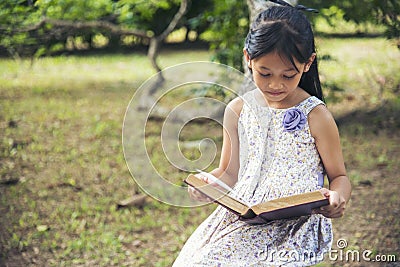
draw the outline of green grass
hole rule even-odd
[[[400,58],[399,50],[396,47],[394,42],[389,42],[382,38],[341,39],[325,38],[318,38],[317,43],[318,53],[321,58],[328,58],[325,60],[320,60],[321,80],[325,86],[324,90],[331,89],[327,91],[327,99],[334,103],[333,99],[341,102],[338,109],[333,110],[341,115],[347,113],[352,110],[352,107],[358,108],[362,106],[368,108],[373,108],[380,104],[385,99],[393,99],[397,92],[397,87],[400,82],[398,73]],[[335,88],[343,90],[338,93],[334,90]],[[335,94],[339,96],[339,99],[334,98]]]
[[[125,110],[136,89],[154,73],[145,55],[68,56],[39,59],[31,68],[28,61],[20,62],[4,59],[0,61],[0,171],[1,184],[0,189],[0,261],[10,265],[61,266],[169,266],[192,231],[210,213],[214,206],[189,209],[173,207],[150,199],[143,208],[134,207],[117,209],[116,203],[138,191],[127,169],[122,151],[121,132]],[[388,234],[399,232],[398,208],[399,200],[396,191],[399,161],[399,138],[396,133],[400,126],[397,114],[400,109],[398,94],[400,61],[400,53],[391,42],[379,38],[369,39],[318,39],[319,53],[327,59],[320,62],[321,73],[326,86],[342,88],[342,92],[328,91],[329,106],[339,121],[344,153],[350,177],[355,187],[355,194],[347,216],[335,224],[336,236],[347,238],[350,245],[379,252],[395,252],[399,238]],[[179,180],[183,174],[162,159],[159,139],[160,121],[150,120],[146,129],[152,160],[163,174]],[[221,142],[221,130],[216,124],[192,122],[182,129],[181,139],[191,141],[206,136],[211,137],[219,146]],[[209,60],[210,55],[207,51],[164,51],[160,57],[160,65],[167,67],[187,61]],[[183,150],[186,157],[197,158],[200,152],[195,148]],[[382,205],[395,211],[391,213],[379,211]],[[377,228],[382,228],[378,240],[374,234]],[[362,186],[367,179],[372,183],[372,187]],[[15,184],[5,185],[7,181],[19,181]],[[369,224],[367,220],[373,217],[375,222]],[[335,264],[327,262],[323,266]]]
[[[163,246],[148,250],[140,248],[152,244],[151,235],[141,236],[144,231],[176,238],[172,232],[165,234],[164,224],[173,213],[177,214],[180,210],[153,202],[141,210],[130,209],[116,210],[116,203],[137,191],[124,161],[121,144],[121,129],[125,110],[136,88],[146,79],[154,73],[147,58],[141,55],[116,55],[95,57],[61,57],[40,59],[30,69],[27,62],[17,63],[10,60],[2,60],[0,68],[4,70],[1,75],[1,159],[0,172],[2,181],[19,179],[17,186],[1,187],[0,204],[2,211],[9,211],[1,220],[1,225],[7,227],[3,240],[2,251],[12,257],[14,252],[18,255],[24,251],[38,251],[39,263],[51,259],[49,265],[72,265],[88,262],[101,266],[118,265],[128,260],[134,262],[158,262],[162,257],[156,255],[165,253]],[[165,56],[170,64],[184,62],[181,54],[169,52]],[[129,244],[136,240],[142,241],[130,256],[123,244]],[[206,60],[210,55],[206,52],[189,53],[193,60]],[[166,213],[163,217],[156,213],[162,210]],[[161,62],[166,59],[161,55]],[[13,122],[16,126],[9,127]]]

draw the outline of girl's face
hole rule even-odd
[[[274,52],[261,56],[250,61],[246,51],[245,50],[245,55],[249,65],[249,68],[251,68],[254,81],[257,86],[262,93],[269,106],[277,108],[283,108],[292,106],[298,103],[298,92],[305,92],[298,87],[301,78],[303,73],[309,70],[309,68],[315,57],[315,54],[312,55],[307,63],[301,63],[294,59],[295,64],[298,70],[293,66],[289,60],[283,60],[280,55]]]

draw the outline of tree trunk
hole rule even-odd
[[[275,5],[277,5],[269,1],[263,0],[247,0],[247,4],[249,9],[250,17],[250,21],[253,21],[257,15],[258,14],[262,11],[266,9],[271,6]],[[294,6],[297,5],[298,1],[296,0],[285,0],[285,1]]]
[[[157,72],[157,79],[155,83],[151,87],[141,98],[140,104],[138,108],[140,110],[149,110],[154,103],[152,96],[156,91],[163,84],[165,80],[162,73],[161,69],[157,62],[157,59],[161,45],[164,40],[176,27],[182,18],[188,10],[189,6],[188,0],[181,0],[180,8],[164,31],[160,35],[152,37],[150,40],[150,44],[148,50],[148,57],[153,67]]]

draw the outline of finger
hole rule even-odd
[[[198,200],[201,196],[201,194],[196,190],[192,187],[188,187],[188,191],[190,198],[195,199],[193,200]]]
[[[190,198],[197,201],[204,202],[212,202],[214,201],[210,198],[206,196],[192,187],[188,187],[188,190]]]
[[[205,176],[199,173],[194,175],[196,176],[196,177],[202,180],[207,183],[209,183],[209,181],[208,177]]]
[[[330,205],[326,206],[320,208],[320,213],[324,215],[325,216],[330,216],[330,215],[335,213],[337,211],[337,207],[334,205]]]
[[[318,209],[312,209],[311,214],[319,214]]]
[[[345,206],[345,202],[340,202],[342,203],[336,202],[338,203],[334,202],[336,203],[332,203],[327,210],[328,210],[332,213],[336,213],[335,212],[344,210]]]
[[[319,211],[319,213],[328,218],[338,218],[343,216],[344,214],[345,207],[342,204],[341,207],[333,210],[325,210]]]
[[[329,190],[325,188],[321,188],[320,191],[325,197],[329,197],[330,195],[330,191]]]
[[[329,205],[321,207],[317,209],[315,209],[315,211],[316,213],[324,215],[326,217],[327,217],[334,212],[334,209]]]
[[[330,213],[335,209],[332,205],[325,205],[327,206],[320,207],[319,210],[320,212],[325,214]]]
[[[323,215],[326,217],[331,218],[339,218],[343,216],[343,211],[338,211],[336,212],[332,213],[325,215],[327,216]]]
[[[192,187],[190,185],[188,188],[188,193],[191,195],[195,195],[197,191]]]
[[[344,215],[345,209],[345,203],[343,203],[339,205],[332,213],[333,218],[343,217],[342,216]]]
[[[331,213],[325,210],[318,209],[317,212],[317,213],[322,215],[326,217],[329,217],[330,214]]]
[[[333,206],[338,206],[338,205],[340,201],[340,199],[338,193],[334,191],[332,191],[329,196],[330,205]]]

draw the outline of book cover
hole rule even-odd
[[[246,203],[238,198],[228,195],[228,191],[223,191],[216,187],[191,174],[185,179],[185,183],[193,187],[200,192],[239,216],[240,220],[244,221],[250,224],[260,224],[275,220],[297,217],[311,214],[313,209],[328,205],[330,200],[319,191],[315,191],[276,199],[254,205],[250,205]],[[213,179],[219,179],[214,177]]]

